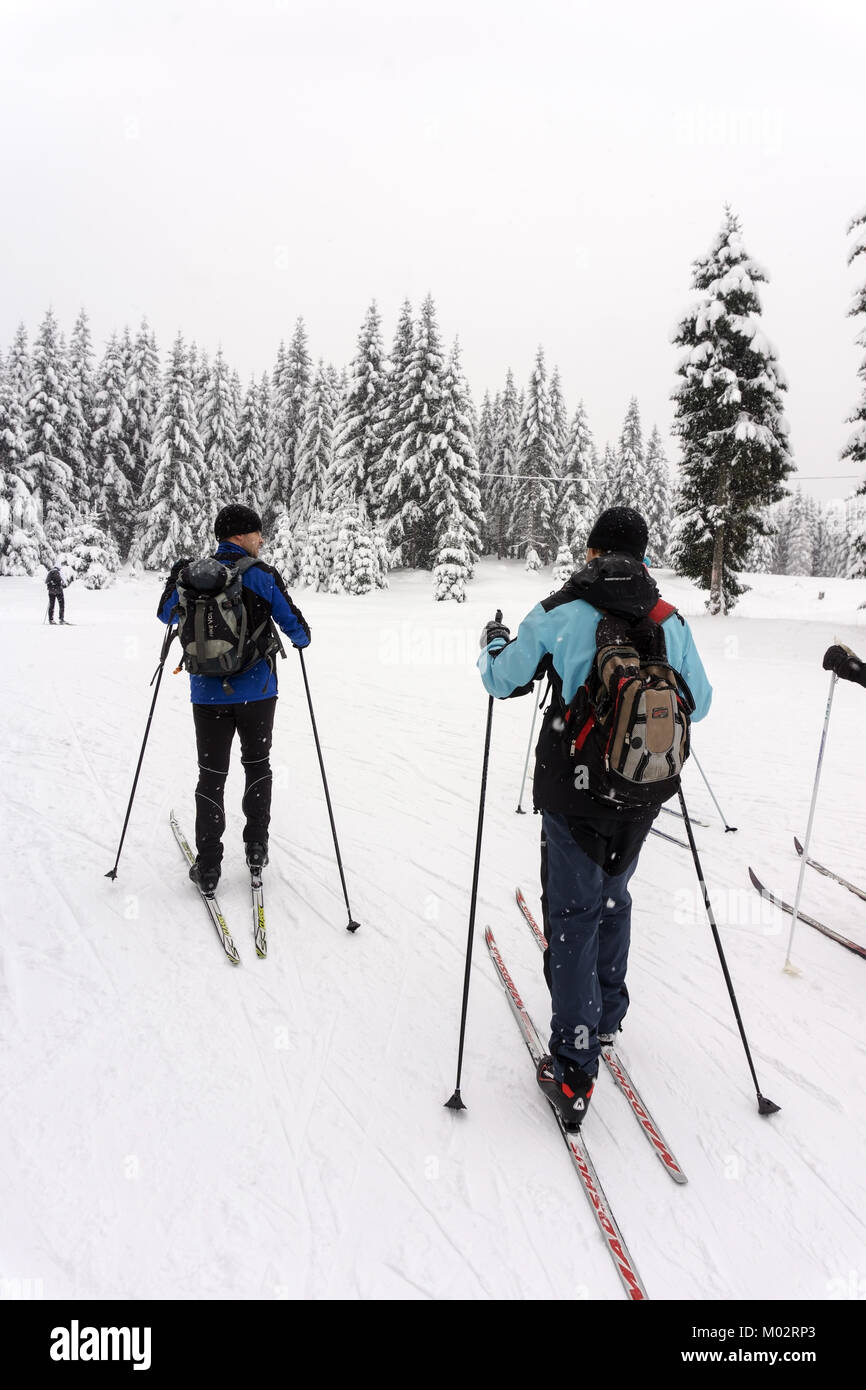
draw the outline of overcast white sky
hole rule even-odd
[[[0,345],[5,347],[22,317],[33,331],[49,301],[68,329],[84,303],[100,350],[109,331],[148,314],[164,351],[179,327],[211,353],[220,342],[243,377],[270,367],[279,341],[303,314],[314,355],[346,363],[370,298],[378,298],[389,344],[400,302],[433,292],[445,337],[460,336],[473,393],[498,390],[509,365],[523,383],[539,343],[560,370],[570,411],[582,395],[599,445],[617,436],[630,395],[639,398],[645,426],[669,431],[675,359],[670,332],[690,297],[690,262],[710,246],[728,200],[741,217],[747,248],[772,277],[763,294],[765,327],[790,381],[788,412],[796,461],[816,497],[842,495],[856,484],[838,457],[859,392],[857,322],[845,316],[866,261],[847,268],[846,224],[866,203],[865,7],[861,0],[728,0],[722,5],[636,0],[523,0],[142,0],[0,0],[0,201]]]

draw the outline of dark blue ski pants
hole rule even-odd
[[[599,1033],[614,1033],[627,1012],[629,1000],[626,973],[630,940],[631,898],[627,886],[639,860],[636,852],[624,872],[610,875],[575,842],[565,816],[545,811],[542,817],[542,904],[545,934],[549,943],[545,958],[545,975],[552,994],[551,1054],[571,1057],[590,1075],[597,1074],[600,1052]]]

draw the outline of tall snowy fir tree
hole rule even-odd
[[[391,514],[385,496],[397,467],[397,457],[405,421],[401,414],[401,404],[410,400],[405,391],[405,379],[412,358],[415,336],[415,326],[410,302],[407,298],[402,305],[389,358],[387,359],[380,422],[380,432],[382,448],[376,471],[374,493],[377,497],[376,512],[379,519],[389,519]]]
[[[363,508],[371,519],[377,519],[382,480],[379,471],[384,442],[382,416],[385,397],[386,377],[379,312],[375,300],[370,306],[361,329],[345,395],[335,426],[334,445],[334,460],[331,488],[335,506],[351,501]]]
[[[244,396],[238,424],[237,451],[237,500],[252,507],[261,515],[263,504],[263,487],[265,470],[266,416],[262,398],[263,388],[258,385],[253,377]]]
[[[549,386],[549,403],[557,460],[557,476],[561,477],[564,458],[569,441],[569,427],[559,368],[555,367],[551,376]]]
[[[127,411],[127,444],[130,470],[129,479],[133,496],[137,505],[145,477],[159,402],[160,384],[159,357],[154,332],[144,318],[131,347],[126,383]]]
[[[712,614],[725,614],[744,590],[737,577],[762,525],[762,509],[783,495],[783,484],[792,467],[782,395],[787,385],[760,322],[761,307],[755,285],[767,281],[764,271],[746,254],[737,217],[727,208],[723,226],[708,255],[694,263],[693,287],[701,296],[676,329],[674,341],[685,349],[677,368],[681,381],[675,393],[675,430],[683,451],[675,545],[677,570],[710,590],[708,608]]]
[[[116,335],[112,334],[100,367],[93,408],[92,457],[92,503],[97,517],[89,516],[90,524],[96,524],[96,517],[115,543],[124,558],[128,553],[136,523],[136,499],[130,480],[133,468],[127,440],[130,434],[129,405],[126,395],[127,374],[121,346]]]
[[[856,426],[849,437],[841,453],[842,459],[850,459],[859,467],[866,467],[866,358],[857,371],[863,384],[860,400],[848,421]],[[857,234],[848,257],[848,265],[854,263],[858,256],[866,254],[866,208],[849,222],[848,232]],[[852,577],[866,576],[866,532],[857,527],[853,541]],[[848,312],[851,317],[866,315],[866,282],[856,292]],[[858,335],[856,341],[861,347],[866,347],[866,326]],[[866,496],[866,477],[857,489],[857,496]]]
[[[204,461],[204,470],[201,481],[201,504],[213,518],[222,506],[236,499],[237,487],[237,457],[238,447],[236,406],[230,371],[220,346],[210,369],[206,387],[202,394],[199,425]]]
[[[430,476],[428,506],[431,514],[434,565],[439,566],[453,562],[443,560],[443,551],[463,547],[468,563],[466,578],[470,577],[480,553],[483,518],[481,507],[478,462],[474,444],[468,389],[461,367],[459,343],[455,341],[442,375],[441,430],[434,446],[431,440],[432,472]]]
[[[65,409],[67,398],[67,366],[56,318],[49,308],[42,322],[32,353],[30,394],[27,403],[29,456],[26,465],[33,478],[34,490],[41,503],[44,540],[43,561],[50,566],[73,519],[74,507],[72,497],[75,486],[73,468],[64,456]]]
[[[597,493],[596,462],[592,436],[582,400],[578,406],[569,430],[563,457],[560,483],[557,491],[556,512],[559,522],[560,543],[572,557],[582,557],[586,547],[586,540],[597,514],[595,501]],[[565,555],[555,561],[561,567],[569,562]]]
[[[310,387],[303,415],[303,429],[296,448],[293,491],[288,515],[296,525],[305,526],[315,514],[323,512],[326,504],[326,489],[333,462],[333,441],[334,421],[332,412],[333,396],[324,365],[320,360]]]
[[[487,494],[487,525],[492,549],[501,560],[508,553],[514,540],[514,476],[517,470],[520,424],[522,409],[512,373],[509,368],[503,393],[497,397],[498,405],[493,424],[492,461],[493,476]]]
[[[65,540],[63,550],[57,560],[64,570],[71,570],[87,589],[101,589],[113,584],[120,562],[120,555],[114,541],[93,513],[85,511],[76,520]],[[122,375],[124,371],[122,358],[119,354],[119,366]]]
[[[92,495],[96,480],[92,475],[93,459],[92,440],[96,384],[93,364],[94,356],[88,315],[83,307],[75,322],[69,348],[69,363],[70,393],[75,402],[75,408],[79,414],[78,427],[80,434],[80,446],[84,461],[84,475],[80,489],[81,502],[84,506]]]
[[[287,370],[287,355],[285,345],[282,341],[278,349],[270,388],[269,409],[267,418],[266,467],[264,482],[264,507],[263,518],[266,531],[272,532],[277,524],[278,518],[287,513],[291,496],[294,453],[294,441],[291,431],[292,414],[290,385]]]
[[[527,391],[520,425],[514,499],[515,538],[522,553],[529,559],[529,551],[534,551],[542,563],[554,558],[558,544],[556,532],[556,505],[558,465],[556,432],[551,410],[543,350],[539,348]]]
[[[159,409],[155,425],[150,464],[142,490],[142,529],[133,547],[133,554],[149,569],[169,569],[176,559],[208,552],[213,548],[213,516],[204,516],[201,506],[202,446],[197,427],[193,388],[186,348],[178,333],[165,371]]]
[[[484,518],[482,553],[490,553],[496,550],[495,509],[493,501],[495,486],[493,455],[495,424],[501,404],[499,397],[492,403],[488,390],[484,395],[479,415],[476,445],[479,469],[481,506]]]
[[[436,465],[440,434],[444,428],[443,377],[445,368],[433,300],[429,295],[422,305],[412,353],[403,373],[395,417],[400,423],[400,434],[389,446],[393,460],[393,469],[385,486],[384,509],[390,546],[399,548],[400,564],[411,568],[432,568],[435,561],[436,523],[429,506],[430,486]]]
[[[18,374],[6,366],[0,379],[0,575],[32,575],[39,563],[42,540],[33,488],[33,475],[28,465],[27,417],[24,398]]]
[[[647,447],[645,459],[645,481],[643,499],[643,514],[647,523],[649,536],[647,550],[652,563],[657,566],[663,565],[667,555],[673,518],[673,480],[658,427],[654,427]]]
[[[359,504],[347,503],[336,513],[335,538],[328,587],[330,592],[362,596],[374,589],[388,587],[387,574],[387,555],[369,518],[362,514]]]
[[[629,506],[645,515],[647,505],[643,436],[637,399],[631,397],[620,436],[616,459],[615,479],[608,497],[607,506]]]

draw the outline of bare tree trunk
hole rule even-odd
[[[713,615],[724,615],[725,611],[723,588],[723,572],[726,530],[724,521],[718,522],[714,533],[710,588],[709,612]],[[727,490],[727,469],[723,465],[717,491],[716,506],[721,513],[725,505]]]

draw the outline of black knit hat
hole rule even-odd
[[[220,542],[234,535],[244,535],[262,530],[262,521],[260,516],[252,509],[242,504],[229,504],[220,510],[215,521],[214,528],[216,539]]]
[[[642,561],[645,556],[648,540],[648,530],[646,522],[640,513],[630,507],[614,507],[604,511],[596,521],[587,539],[587,549],[598,549],[603,551],[624,552]]]

